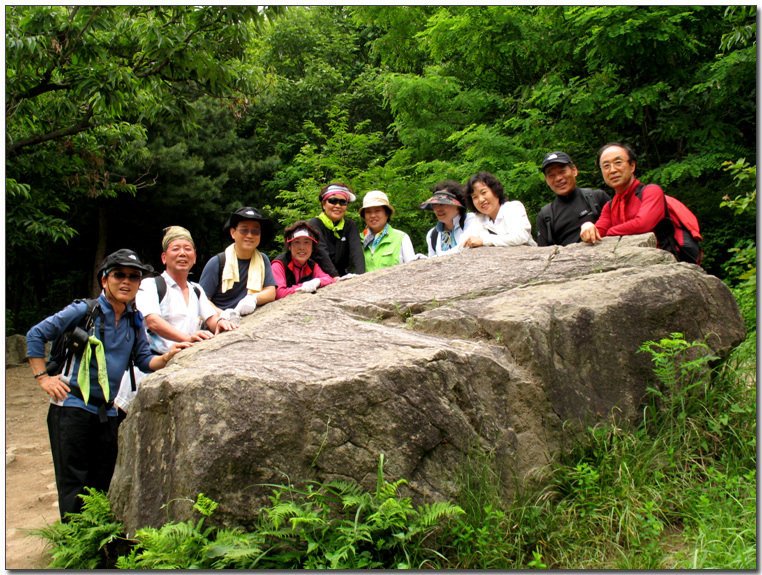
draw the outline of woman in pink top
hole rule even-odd
[[[272,261],[272,272],[277,284],[276,291],[276,300],[296,292],[313,293],[320,287],[333,283],[335,279],[323,271],[315,261],[311,259],[313,251],[319,240],[319,232],[306,221],[300,220],[289,226],[284,230],[285,244],[285,252],[281,254]]]

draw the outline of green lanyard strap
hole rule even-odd
[[[78,383],[84,403],[88,403],[90,392],[90,365],[92,354],[92,348],[95,348],[95,355],[97,364],[98,378],[98,382],[103,392],[105,401],[108,402],[110,398],[110,392],[106,362],[105,354],[102,342],[94,336],[89,336],[88,344],[84,349],[78,372]]]

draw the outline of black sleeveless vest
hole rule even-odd
[[[284,287],[291,287],[297,284],[295,277],[289,266],[292,260],[290,252],[284,252],[275,258],[275,260],[280,261],[284,266],[287,285]],[[313,279],[314,275],[315,264],[314,260],[310,258],[306,264],[310,270],[310,274],[301,276],[299,284],[307,281]]]

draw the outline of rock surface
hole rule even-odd
[[[6,357],[5,361],[7,366],[24,364],[27,360],[27,348],[25,335],[17,334],[6,337],[5,356]]]
[[[641,343],[681,331],[689,341],[703,338],[721,356],[746,336],[733,295],[720,280],[653,247],[655,239],[651,235],[606,239],[596,246],[487,248],[387,268],[323,288],[315,294],[296,294],[259,308],[236,329],[180,353],[167,368],[145,379],[120,432],[120,452],[110,494],[114,510],[131,533],[138,527],[194,517],[189,503],[175,500],[196,497],[200,491],[221,504],[211,519],[218,524],[250,525],[272,489],[264,485],[348,477],[372,489],[380,452],[387,456],[387,479],[407,478],[413,496],[421,500],[452,498],[458,489],[454,471],[474,448],[493,451],[499,469],[524,479],[540,472],[553,454],[565,448],[574,429],[612,417],[638,419],[646,385],[654,382],[649,355],[636,353]]]

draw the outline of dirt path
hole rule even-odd
[[[47,430],[46,419],[49,402],[47,396],[36,383],[28,365],[6,368],[5,375],[6,510],[6,525],[5,569],[43,569],[49,562],[49,556],[43,552],[45,547],[42,539],[27,535],[27,530],[44,527],[47,523],[52,524],[59,516],[54,473]]]

